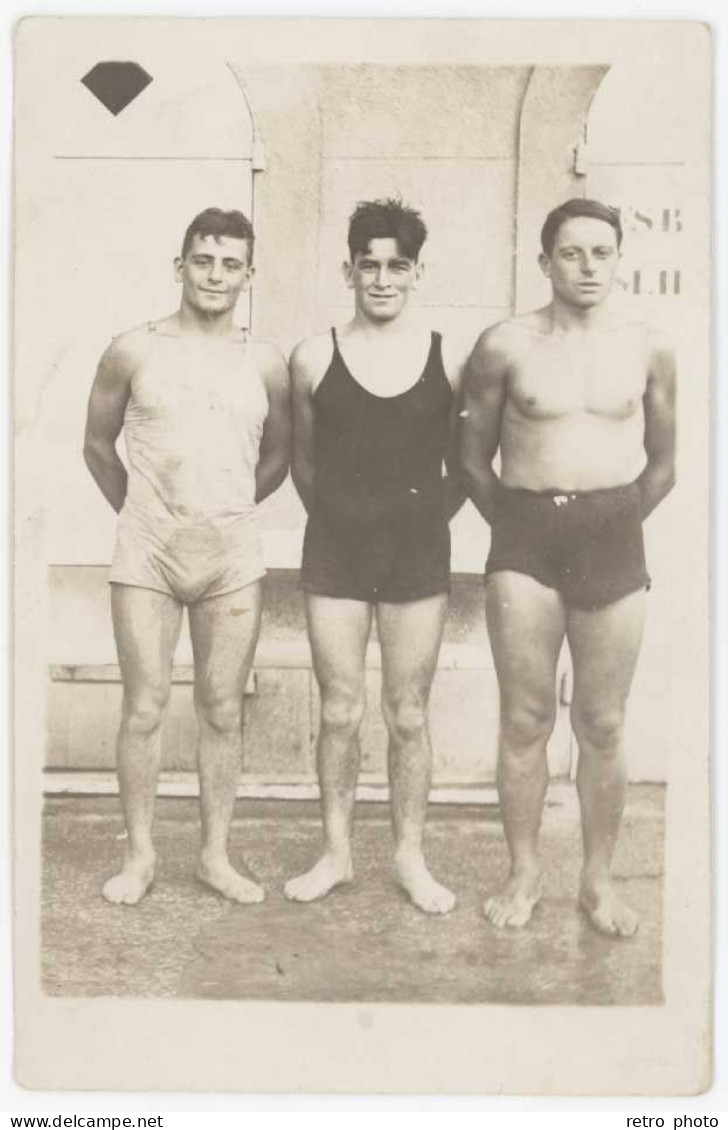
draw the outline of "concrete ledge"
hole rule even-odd
[[[46,795],[118,795],[118,784],[115,771],[58,771],[50,770],[43,773],[43,790]],[[303,800],[319,800],[318,785],[299,775],[291,775],[276,781],[262,782],[252,774],[242,774],[236,795],[238,799]],[[498,806],[496,787],[470,783],[464,784],[434,787],[430,794],[430,803],[441,804]],[[197,774],[193,772],[167,772],[160,773],[157,795],[163,797],[199,797],[199,786]],[[373,774],[368,781],[364,775],[356,789],[356,799],[362,801],[388,802],[389,798],[389,787],[385,779]]]
[[[307,643],[285,642],[262,645],[256,654],[254,669],[311,670],[312,666],[310,650]],[[119,664],[89,663],[83,664],[50,664],[50,678],[55,682],[94,683],[119,683],[121,679]],[[463,645],[444,644],[438,660],[438,670],[493,670],[490,652],[482,648]],[[177,684],[192,684],[194,680],[194,667],[190,664],[176,664],[173,669],[173,682]],[[381,670],[381,652],[376,644],[367,648],[366,669]]]

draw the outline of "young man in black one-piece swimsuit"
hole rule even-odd
[[[294,443],[293,478],[308,514],[301,576],[315,671],[321,694],[321,727],[317,746],[325,841],[323,854],[311,870],[287,883],[285,893],[292,900],[310,902],[353,877],[351,842],[355,789],[359,766],[358,732],[365,708],[365,655],[374,610],[382,652],[382,707],[389,734],[388,760],[397,878],[417,906],[430,913],[448,913],[455,897],[429,874],[421,845],[432,770],[426,710],[441,640],[449,593],[450,537],[448,523],[463,499],[457,480],[442,471],[456,465],[456,406],[462,365],[443,355],[442,337],[417,325],[410,309],[411,294],[423,271],[418,256],[428,232],[418,213],[394,200],[361,203],[351,218],[348,237],[350,256],[343,273],[355,299],[354,319],[342,328],[302,341],[293,352]]]

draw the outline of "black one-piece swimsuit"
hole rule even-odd
[[[443,464],[447,446],[453,394],[443,366],[440,334],[433,331],[427,362],[419,380],[401,394],[384,398],[367,391],[350,373],[339,350],[336,332],[332,330],[334,350],[330,364],[314,395],[315,427],[315,461],[314,500],[305,533],[301,580],[303,590],[313,593],[374,603],[411,601],[449,591],[450,539],[443,489]]]

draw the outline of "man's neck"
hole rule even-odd
[[[228,311],[223,314],[208,314],[194,309],[183,303],[180,307],[177,316],[180,333],[185,335],[215,338],[225,338],[233,335],[235,328],[233,322],[233,311]]]
[[[603,328],[611,322],[611,316],[606,303],[586,308],[575,307],[564,303],[554,298],[549,308],[552,329],[564,332],[584,332]]]
[[[349,325],[349,332],[367,341],[385,341],[412,335],[418,329],[409,311],[404,311],[394,318],[385,320],[374,320],[369,318],[358,309]]]

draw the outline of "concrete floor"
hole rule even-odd
[[[43,983],[48,995],[339,1001],[418,1001],[456,1003],[643,1005],[661,1003],[661,932],[664,788],[632,785],[614,869],[624,895],[641,914],[642,925],[635,939],[613,941],[594,933],[574,903],[581,852],[574,789],[556,785],[549,794],[542,835],[547,894],[528,929],[499,933],[482,918],[482,897],[496,887],[508,861],[501,826],[493,806],[431,806],[426,846],[433,873],[458,893],[458,906],[447,918],[429,917],[413,908],[392,881],[391,838],[384,805],[359,804],[355,848],[356,882],[307,907],[288,903],[281,894],[284,880],[315,862],[321,838],[316,804],[309,802],[239,801],[231,835],[231,853],[268,891],[266,903],[251,908],[230,904],[192,879],[199,834],[195,800],[159,799],[155,835],[160,862],[154,887],[138,907],[113,907],[103,901],[99,889],[121,860],[123,828],[116,797],[55,797],[45,801],[43,852]]]

